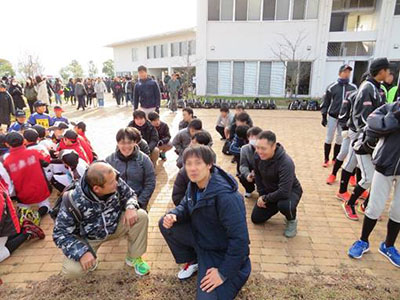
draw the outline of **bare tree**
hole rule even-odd
[[[25,52],[20,58],[18,62],[18,71],[25,80],[28,77],[33,77],[36,75],[42,75],[45,69],[40,60],[38,55],[33,54],[31,53]]]
[[[293,95],[296,97],[299,91],[299,85],[300,81],[308,76],[301,62],[307,60],[309,54],[305,54],[304,49],[302,49],[302,45],[306,35],[304,31],[299,31],[296,39],[292,40],[283,34],[277,34],[281,39],[276,48],[271,47],[271,51],[278,60],[283,63],[286,73],[286,89],[289,93],[290,99]]]
[[[199,57],[195,60],[190,61],[190,54],[188,49],[186,56],[182,57],[182,61],[180,70],[183,70],[179,73],[181,73],[181,80],[182,96],[184,99],[188,99],[191,94],[193,95],[194,88],[192,79],[196,74],[196,68],[195,70],[196,63],[200,61]]]

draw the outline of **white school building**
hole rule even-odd
[[[197,95],[221,96],[272,97],[283,97],[287,92],[288,84],[293,80],[299,81],[297,93],[309,97],[321,97],[327,85],[337,78],[339,67],[346,62],[354,68],[352,82],[357,83],[373,58],[386,57],[394,64],[398,81],[400,66],[400,0],[197,0],[197,27],[113,43],[108,46],[113,48],[116,75],[134,74],[139,65],[145,65],[151,74],[159,78],[163,77],[167,70],[170,74],[188,67],[195,68]]]

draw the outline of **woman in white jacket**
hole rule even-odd
[[[47,88],[46,80],[40,76],[36,76],[37,88],[37,99],[40,100],[48,105],[50,104],[48,91]]]
[[[98,103],[99,107],[104,107],[104,97],[105,97],[104,93],[107,91],[106,86],[102,79],[100,78],[98,78],[94,86],[94,90],[96,94],[96,98],[98,99]]]

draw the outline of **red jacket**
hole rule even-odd
[[[24,146],[13,148],[11,148],[9,154],[4,161],[4,166],[10,176],[15,188],[16,195],[19,201],[24,204],[35,204],[46,200],[50,195],[49,187],[42,166],[42,162],[47,164],[46,159],[39,151],[32,149],[28,149]]]
[[[79,157],[89,164],[93,161],[93,155],[89,156],[88,156],[87,152],[83,146],[81,141],[78,137],[78,140],[74,143],[71,145],[67,145],[65,144],[63,139],[61,140],[57,149],[57,151],[60,151],[65,149],[69,149],[74,150],[78,153]]]
[[[85,151],[87,156],[89,160],[89,164],[93,162],[93,150],[91,146],[89,141],[83,137],[79,135],[78,136],[78,140],[82,146]]]
[[[16,234],[20,232],[20,224],[15,210],[12,202],[9,196],[7,183],[0,176],[0,237],[5,236],[11,236]],[[3,219],[3,217],[6,218],[8,219]],[[7,211],[5,212],[5,208]]]

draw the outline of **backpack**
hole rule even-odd
[[[72,197],[72,193],[74,190],[76,186],[76,181],[74,181],[67,187],[66,187],[62,193],[57,199],[54,206],[50,212],[49,213],[49,214],[52,218],[54,221],[56,219],[63,203],[65,207],[66,207],[67,211],[73,216],[75,221],[79,224],[82,220],[82,215],[78,208],[77,207],[75,202]]]

